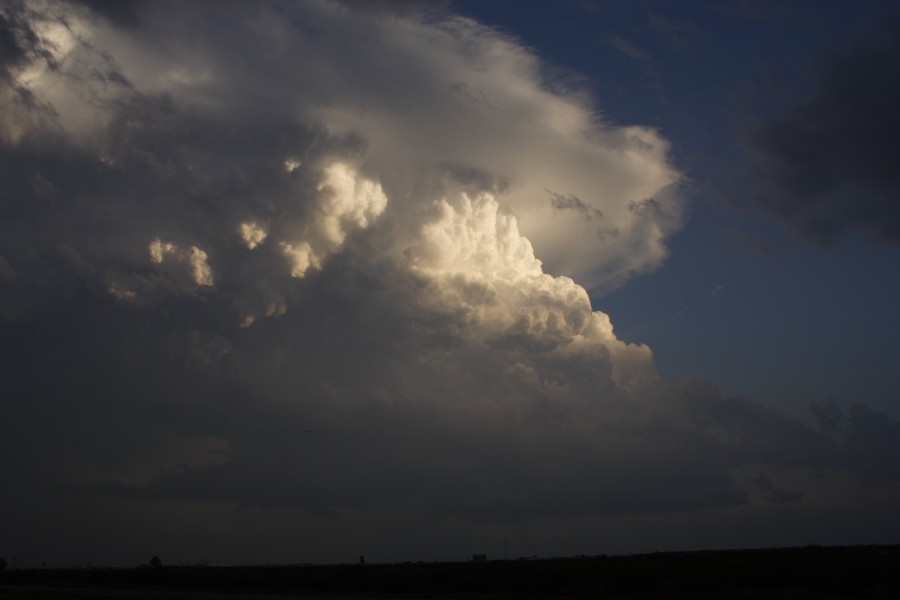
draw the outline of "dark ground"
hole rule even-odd
[[[131,569],[66,569],[8,570],[0,574],[0,600],[24,598],[32,600],[67,600],[75,598],[142,599],[181,598],[201,600],[225,598],[240,600],[292,597],[341,599],[354,598],[401,598],[409,600],[429,598],[497,599],[594,598],[727,598],[900,598],[900,546],[816,547],[756,550],[664,553],[622,556],[476,562],[343,565],[215,567],[189,566],[144,566]]]

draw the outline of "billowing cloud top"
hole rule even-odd
[[[681,223],[680,174],[669,163],[667,142],[650,128],[605,124],[580,92],[548,88],[536,57],[514,40],[470,20],[443,14],[365,10],[328,2],[278,3],[132,3],[110,15],[73,3],[7,3],[2,10],[2,112],[0,116],[0,320],[7,359],[0,368],[7,386],[0,439],[11,448],[29,448],[8,480],[13,488],[108,496],[299,506],[324,514],[376,508],[525,518],[529,515],[634,513],[800,501],[802,491],[777,487],[795,470],[860,470],[891,482],[899,474],[889,455],[869,450],[866,439],[897,449],[896,423],[880,421],[862,407],[848,415],[823,405],[820,430],[809,428],[743,399],[722,399],[710,383],[664,381],[655,371],[650,348],[617,340],[608,316],[592,310],[586,290],[610,290],[628,277],[657,267],[666,255],[665,239]]]
[[[28,25],[11,23],[10,34],[22,48],[5,66],[12,85],[6,91],[2,136],[12,147],[30,147],[38,136],[63,136],[110,176],[148,167],[147,161],[160,160],[154,176],[182,177],[190,195],[234,203],[234,211],[206,211],[210,229],[224,219],[256,221],[306,217],[307,194],[297,188],[335,159],[363,166],[387,187],[396,207],[385,217],[392,222],[417,218],[449,188],[462,187],[494,192],[504,209],[514,215],[548,271],[572,277],[591,288],[609,289],[630,275],[657,267],[665,256],[665,238],[680,222],[680,204],[674,189],[681,176],[668,164],[668,144],[655,131],[640,127],[615,127],[602,122],[583,96],[546,90],[537,58],[513,41],[470,20],[449,17],[429,21],[355,12],[337,4],[232,6],[207,19],[200,8],[188,18],[172,18],[171,7],[150,3],[136,7],[143,27],[125,31],[77,6],[36,3],[22,10]],[[187,199],[170,195],[155,214],[168,219]],[[393,231],[398,251],[405,242],[402,225]]]

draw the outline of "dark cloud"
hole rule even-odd
[[[82,5],[88,9],[94,14],[110,20],[113,24],[127,28],[137,28],[140,24],[139,9],[144,0],[65,0],[74,4]]]
[[[17,66],[25,61],[34,50],[37,44],[37,37],[25,21],[15,13],[10,14],[0,14],[0,66],[3,70],[3,81],[10,85],[12,78],[11,68]]]
[[[4,327],[4,338],[19,351],[4,361],[2,374],[14,399],[2,428],[5,451],[18,457],[7,489],[43,489],[50,484],[91,496],[200,502],[229,502],[247,506],[294,507],[334,516],[375,506],[385,510],[427,510],[447,516],[519,521],[562,515],[642,514],[749,505],[748,490],[730,474],[755,465],[875,474],[894,480],[898,423],[856,406],[848,417],[835,407],[816,406],[821,429],[811,429],[745,399],[723,399],[713,387],[701,382],[661,383],[633,396],[609,380],[610,361],[601,354],[584,363],[495,341],[489,349],[454,335],[446,316],[409,313],[402,298],[416,284],[395,271],[357,270],[343,257],[290,300],[290,312],[243,329],[228,326],[227,311],[212,311],[208,302],[192,298],[158,311],[136,312],[112,300],[99,304],[90,291],[72,292],[35,324]],[[755,477],[749,479],[767,502],[796,501],[798,492],[786,492]],[[35,366],[44,364],[53,376],[41,377]]]
[[[840,462],[849,461],[858,469],[869,477],[888,478],[892,479],[900,476],[900,465],[889,458],[900,450],[900,423],[892,420],[882,413],[877,413],[860,403],[852,405],[846,413],[838,406],[830,402],[818,402],[811,405],[811,410],[817,421],[820,430],[832,443],[835,449],[835,460]]]
[[[785,490],[778,488],[769,476],[763,473],[760,473],[751,480],[758,488],[764,500],[774,504],[790,504],[799,502],[802,498],[802,493]]]
[[[740,230],[729,230],[723,234],[727,242],[734,247],[746,249],[761,258],[768,259],[776,257],[779,254],[775,247],[766,240],[753,232]]]
[[[894,22],[860,40],[852,47],[825,57],[816,65],[811,90],[776,114],[746,123],[743,132],[744,143],[755,153],[757,173],[765,187],[754,199],[762,208],[792,229],[820,243],[830,243],[845,233],[859,231],[884,241],[896,243],[900,238],[900,177],[894,159],[900,152],[900,118],[895,108],[900,100],[900,83],[894,74],[900,69],[900,25]]]
[[[602,218],[603,215],[601,211],[586,203],[572,193],[567,196],[550,190],[547,190],[551,197],[551,203],[554,208],[558,210],[572,210],[581,215],[585,220],[590,221],[596,218]]]
[[[438,13],[443,11],[452,4],[452,0],[336,0],[341,4],[345,5],[350,9],[378,14],[385,14],[402,17],[424,13]]]

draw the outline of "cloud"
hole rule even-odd
[[[884,242],[895,243],[900,239],[900,203],[900,179],[891,159],[900,152],[900,122],[894,107],[900,99],[900,86],[893,75],[900,66],[900,26],[890,21],[852,45],[823,57],[815,66],[811,87],[773,112],[748,121],[743,128],[743,142],[754,153],[756,174],[763,185],[753,199],[763,209],[791,229],[820,244],[829,244],[849,232],[861,232]]]
[[[318,203],[310,222],[299,237],[291,242],[283,241],[279,244],[286,257],[291,260],[291,277],[303,277],[309,269],[320,269],[326,256],[336,251],[342,246],[350,231],[364,229],[385,210],[387,199],[378,183],[359,177],[354,170],[341,162],[330,164],[324,171],[324,179],[316,188],[318,192],[326,192]],[[254,224],[241,223],[242,233],[248,246],[252,243],[251,250],[267,236]],[[286,161],[292,173],[297,167],[293,166],[296,162]]]
[[[611,47],[632,59],[639,62],[651,62],[652,58],[648,53],[642,50],[626,39],[620,36],[613,34],[607,35],[607,42]]]
[[[725,232],[724,235],[727,242],[733,247],[743,249],[763,259],[771,259],[777,256],[778,252],[774,246],[755,233],[743,230],[733,229]]]
[[[187,280],[198,286],[213,286],[213,281],[212,271],[207,263],[208,254],[195,246],[191,246],[187,249],[180,248],[174,244],[167,242],[163,243],[159,238],[153,238],[148,247],[151,262],[157,265],[170,265],[175,268],[181,267],[186,269]],[[137,295],[132,292],[131,296]]]
[[[586,203],[574,195],[566,196],[547,190],[551,197],[551,203],[554,208],[558,210],[572,210],[581,215],[584,219],[589,221],[595,218],[603,218],[602,212]]]
[[[164,499],[170,515],[188,514],[187,505],[301,508],[317,518],[337,519],[377,510],[400,522],[411,512],[464,521],[531,523],[548,519],[735,509],[795,496],[754,475],[764,473],[811,499],[822,498],[822,490],[780,475],[789,471],[896,481],[895,453],[876,454],[895,445],[896,423],[860,407],[850,411],[850,425],[828,410],[814,429],[743,398],[723,398],[712,383],[664,380],[656,370],[650,348],[618,339],[608,315],[592,309],[587,289],[607,289],[661,264],[667,236],[681,223],[680,175],[668,162],[668,143],[651,129],[602,123],[583,99],[545,90],[539,60],[515,41],[465,18],[357,9],[352,3],[171,4],[134,3],[129,25],[79,4],[31,3],[3,10],[18,29],[10,70],[9,110],[0,115],[2,180],[0,198],[0,324],[4,356],[0,450],[17,459],[5,475],[20,529],[48,516],[27,511],[34,498],[77,499],[69,510],[96,516],[104,502],[122,501],[127,513],[143,502]],[[877,431],[878,445],[856,441],[855,431]]]
[[[802,493],[789,491],[778,488],[769,476],[760,472],[751,481],[756,484],[760,491],[764,500],[774,504],[786,504],[799,502],[802,498]]]

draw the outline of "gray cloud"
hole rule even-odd
[[[900,66],[900,27],[890,22],[848,48],[825,57],[815,66],[812,89],[774,114],[747,122],[743,131],[744,144],[755,153],[757,174],[765,184],[754,200],[763,209],[792,229],[819,243],[828,244],[847,232],[861,231],[883,241],[896,243],[900,238],[900,215],[898,199],[900,180],[893,159],[900,151],[900,121],[894,108],[900,100],[900,86],[894,76]]]
[[[769,476],[763,473],[760,473],[751,480],[759,489],[764,500],[774,504],[789,504],[799,502],[802,498],[802,493],[785,490],[778,488]]]
[[[725,232],[724,237],[729,244],[737,248],[742,248],[761,258],[767,259],[771,259],[777,256],[778,252],[774,246],[753,232],[733,229]]]
[[[548,190],[547,190],[551,197],[551,203],[554,208],[558,210],[572,210],[581,215],[584,219],[589,221],[595,218],[603,218],[602,212],[586,203],[579,198],[571,194],[567,196]]]
[[[430,12],[435,13],[442,12],[453,0],[339,0],[339,2],[354,10],[388,14],[394,16],[407,16]]]
[[[139,11],[143,0],[65,0],[73,3],[82,5],[88,8],[96,15],[100,16],[109,20],[117,26],[128,28],[134,28],[140,25],[141,21]]]

